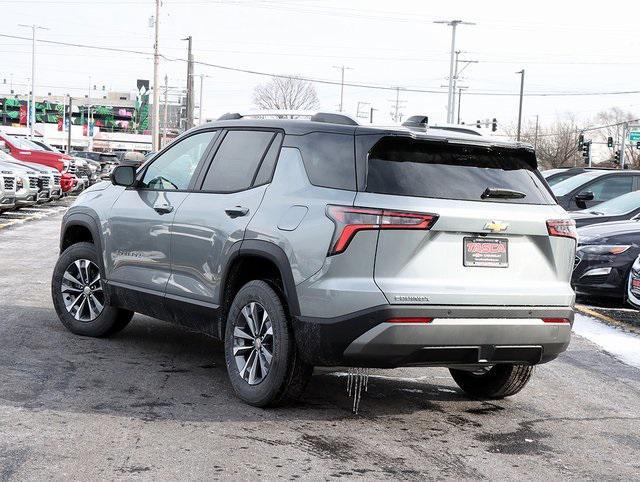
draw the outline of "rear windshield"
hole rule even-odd
[[[369,153],[366,192],[432,198],[529,204],[554,204],[555,200],[545,185],[536,169],[534,156],[530,151],[501,148],[428,142],[411,139],[387,137],[378,142]],[[486,192],[494,193],[487,197]]]

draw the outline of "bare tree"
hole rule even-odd
[[[582,162],[577,143],[578,133],[578,127],[572,115],[564,118],[559,118],[551,124],[546,126],[540,126],[536,135],[534,124],[530,123],[525,124],[521,132],[521,141],[526,142],[536,146],[537,159],[541,169],[545,169],[561,167],[572,167]],[[515,139],[514,129],[508,129],[508,134]]]
[[[306,81],[294,76],[289,77],[275,77],[265,84],[259,85],[254,89],[253,98],[253,103],[258,109],[269,110],[311,110],[319,108],[319,103],[316,91],[312,83]]]

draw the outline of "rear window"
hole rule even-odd
[[[366,191],[375,193],[432,198],[529,204],[552,204],[556,202],[537,172],[533,155],[529,151],[501,148],[429,142],[397,137],[388,137],[380,140],[369,152]],[[520,197],[489,197],[482,199],[486,189],[515,191]]]

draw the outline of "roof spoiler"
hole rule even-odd
[[[408,118],[402,125],[406,127],[427,127],[429,122],[428,116],[420,115],[415,115]]]

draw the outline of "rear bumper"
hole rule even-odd
[[[330,319],[312,319],[299,317],[294,320],[295,337],[301,356],[309,363],[318,366],[351,366],[387,368],[405,366],[446,366],[503,363],[517,363],[536,364],[550,361],[566,350],[570,340],[573,311],[572,307],[500,307],[390,306],[386,305],[343,317]],[[389,318],[422,317],[434,318],[431,323],[388,323]],[[571,323],[544,323],[541,318],[567,318]]]

